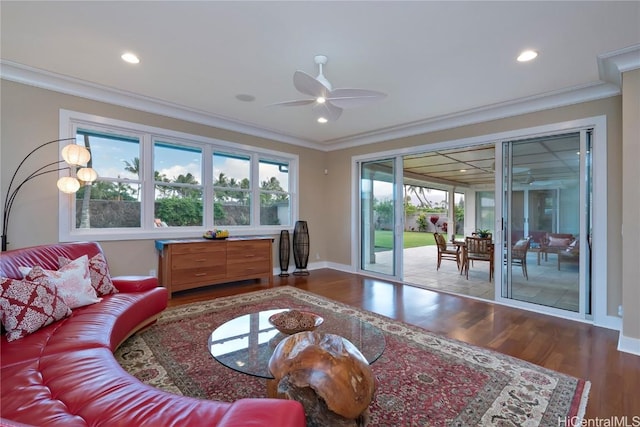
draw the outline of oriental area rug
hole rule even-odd
[[[232,401],[249,397],[266,397],[266,380],[233,371],[214,360],[207,348],[208,337],[216,327],[238,316],[276,308],[292,308],[314,312],[326,318],[352,315],[383,330],[386,343],[382,356],[371,365],[378,385],[370,409],[369,426],[555,426],[563,420],[584,415],[590,383],[505,355],[431,333],[423,329],[291,287],[286,286],[167,309],[155,325],[129,338],[116,352],[116,358],[123,368],[143,382],[172,393],[213,400]]]

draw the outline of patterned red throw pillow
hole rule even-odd
[[[91,285],[96,291],[98,297],[118,293],[118,289],[114,286],[110,276],[108,266],[103,254],[99,253],[89,259],[89,270],[91,278]],[[58,261],[61,268],[73,261],[65,257],[59,257]]]
[[[47,281],[39,283],[23,280],[0,277],[0,319],[7,333],[7,341],[13,341],[25,337],[41,328],[70,315],[72,311],[58,294],[55,285]]]
[[[27,272],[24,278],[30,281],[39,282],[46,280],[52,283],[56,286],[59,295],[71,309],[99,302],[101,299],[97,297],[96,292],[91,283],[90,273],[88,265],[88,257],[85,255],[61,267],[58,271],[46,270],[39,266],[35,266]],[[19,268],[21,272],[28,269]]]

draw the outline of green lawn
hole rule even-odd
[[[423,246],[435,245],[435,241],[433,233],[421,232],[404,232],[404,249]],[[375,230],[375,247],[381,249],[390,249],[392,246],[392,240],[393,236],[392,231],[386,230]]]

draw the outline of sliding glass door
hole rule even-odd
[[[360,201],[360,268],[365,271],[392,276],[396,276],[396,251],[398,239],[395,235],[396,213],[395,199],[396,185],[394,159],[379,160],[360,163],[360,177],[359,181]]]
[[[582,131],[566,134],[516,141],[504,142],[502,146],[503,170],[502,200],[503,244],[501,248],[502,272],[501,295],[505,298],[587,315],[591,312],[590,295],[591,254],[590,250],[591,220],[591,131]]]

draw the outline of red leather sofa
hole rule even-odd
[[[233,403],[203,400],[171,394],[144,384],[123,370],[113,356],[113,351],[131,334],[153,323],[167,305],[167,289],[158,286],[155,277],[128,276],[111,278],[119,293],[104,296],[101,302],[73,309],[72,315],[47,326],[26,337],[9,342],[3,333],[0,343],[0,426],[32,425],[37,426],[226,426],[306,426],[302,405],[295,401],[260,398],[239,400]],[[0,253],[0,276],[16,279],[22,278],[18,267],[39,265],[46,269],[58,270],[58,256],[74,259],[86,254],[90,257],[103,252],[98,243],[82,242],[39,246]]]

